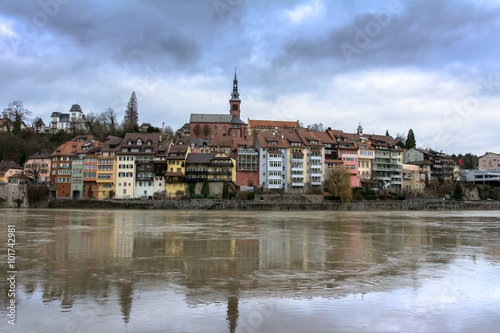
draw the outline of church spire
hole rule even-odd
[[[233,118],[240,118],[240,106],[241,102],[240,97],[238,90],[238,82],[236,73],[236,69],[235,67],[235,71],[233,83],[233,88],[229,102],[230,104],[230,114],[231,114]]]
[[[235,67],[235,71],[233,83],[233,90],[231,96],[231,100],[240,100],[239,96],[238,87],[238,82],[236,73],[236,69]]]

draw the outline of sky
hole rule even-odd
[[[133,0],[125,1],[105,0],[2,0],[0,6],[0,110],[19,99],[32,114],[31,118],[40,117],[48,124],[52,112],[67,112],[77,102],[85,114],[102,112],[112,106],[121,120],[133,90],[137,93],[140,123],[147,122],[159,127],[164,123],[176,129],[188,122],[191,113],[228,113],[235,67],[238,75],[242,119],[298,120],[305,125],[316,123],[347,132],[355,132],[360,123],[367,134],[406,135],[410,128],[414,131],[418,147],[439,150],[450,154],[500,152],[500,0],[408,1],[399,0],[371,1],[347,0],[271,1],[257,0]]]

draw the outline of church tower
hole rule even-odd
[[[238,82],[236,74],[236,68],[233,83],[233,89],[231,95],[231,99],[229,100],[230,106],[230,113],[233,118],[235,117],[240,118],[240,106],[241,102],[238,90]]]

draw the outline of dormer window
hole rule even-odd
[[[152,143],[153,142],[149,139],[148,138],[147,145],[151,145]]]
[[[142,140],[140,139],[138,139],[136,143],[138,145],[142,145]]]
[[[132,143],[132,141],[130,138],[127,143],[129,145],[133,144]]]

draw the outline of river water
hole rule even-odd
[[[391,332],[499,332],[500,323],[500,213],[496,211],[389,211],[338,211],[257,211],[67,210],[17,210],[1,209],[0,256],[2,264],[0,290],[0,332],[7,332]],[[7,265],[8,225],[15,225],[15,298],[9,296],[10,270]],[[9,303],[15,299],[15,326],[9,323]]]

